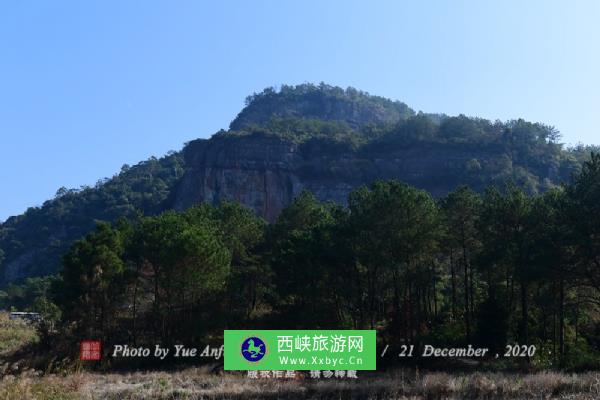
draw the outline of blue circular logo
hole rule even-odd
[[[267,350],[266,345],[263,340],[257,337],[248,337],[242,342],[241,349],[241,353],[244,358],[245,359],[250,362],[257,362],[261,360],[265,355]]]

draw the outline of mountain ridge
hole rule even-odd
[[[0,280],[4,284],[32,276],[53,273],[59,267],[61,254],[76,240],[92,228],[96,220],[114,221],[120,218],[134,218],[138,213],[153,214],[172,208],[181,210],[201,201],[215,203],[224,200],[239,201],[270,221],[302,190],[310,190],[321,200],[331,200],[344,204],[347,193],[376,179],[397,179],[427,190],[439,198],[457,185],[466,184],[478,190],[512,180],[534,194],[558,185],[576,171],[590,148],[563,149],[558,131],[546,125],[518,120],[503,122],[457,116],[417,113],[406,105],[351,88],[343,89],[323,84],[317,85],[305,84],[296,86],[283,86],[279,91],[270,88],[248,97],[246,105],[232,122],[228,131],[220,131],[208,139],[198,139],[187,143],[183,150],[124,169],[112,178],[92,187],[77,191],[64,189],[53,199],[18,216],[10,217],[0,225]]]

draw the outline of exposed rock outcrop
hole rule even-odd
[[[310,190],[320,200],[345,204],[349,193],[359,186],[372,183],[375,179],[397,179],[427,190],[435,196],[443,195],[460,184],[483,186],[492,182],[477,182],[481,168],[492,170],[498,162],[497,155],[486,155],[485,149],[438,145],[413,147],[367,147],[356,151],[346,148],[331,149],[311,141],[300,144],[272,135],[255,133],[250,135],[220,134],[208,140],[197,140],[190,143],[184,151],[186,170],[174,196],[174,208],[180,210],[200,202],[218,203],[223,200],[234,200],[246,205],[269,221],[273,221],[284,207],[290,204],[294,197],[303,190]]]
[[[243,137],[221,137],[208,140],[196,140],[186,147],[184,155],[187,167],[186,172],[176,194],[174,208],[180,210],[202,201],[217,203],[222,200],[236,200],[255,210],[259,214],[270,220],[275,218],[303,187],[296,173],[296,167],[302,158],[298,153],[298,146],[288,141],[276,137],[255,134]]]

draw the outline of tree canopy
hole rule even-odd
[[[253,327],[278,328],[374,328],[390,344],[464,345],[475,343],[503,353],[507,344],[536,345],[536,352],[520,359],[532,366],[568,368],[598,366],[600,284],[597,210],[600,199],[600,157],[594,154],[571,183],[539,195],[531,195],[512,183],[502,188],[491,187],[482,195],[463,185],[437,202],[426,192],[396,181],[379,181],[351,192],[347,207],[320,202],[309,192],[302,192],[271,226],[237,203],[202,204],[181,213],[169,211],[153,216],[98,224],[94,231],[75,243],[64,257],[60,276],[46,282],[29,280],[26,287],[13,286],[8,296],[13,299],[36,298],[33,307],[60,318],[59,328],[63,334],[102,338],[108,346],[112,343],[148,344],[156,341],[188,343],[221,336],[223,330]]]

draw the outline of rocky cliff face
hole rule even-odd
[[[289,204],[302,187],[295,170],[301,158],[297,152],[299,148],[292,143],[273,136],[252,135],[245,137],[225,137],[194,141],[187,146],[184,155],[187,166],[186,172],[175,196],[174,209],[182,210],[198,202],[217,203],[222,200],[234,200],[246,205],[268,219],[273,220],[285,205]]]
[[[278,214],[303,190],[310,190],[320,200],[346,204],[348,194],[357,187],[370,184],[377,179],[396,179],[427,190],[435,196],[440,196],[450,191],[460,184],[483,186],[492,182],[476,182],[481,168],[492,169],[498,160],[481,149],[455,148],[451,146],[407,147],[368,147],[356,151],[343,146],[331,148],[317,142],[297,143],[271,135],[255,133],[243,136],[228,134],[218,135],[208,140],[198,140],[190,143],[184,152],[186,171],[175,193],[173,208],[181,210],[200,202],[217,203],[224,200],[237,201],[249,207],[269,221],[275,220]]]

